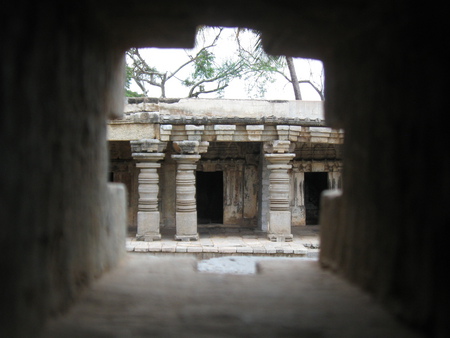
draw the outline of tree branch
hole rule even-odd
[[[311,81],[309,80],[300,80],[299,83],[306,83],[310,84],[313,88],[318,94],[320,97],[323,102],[325,99],[324,95],[321,89],[319,89],[319,87]]]
[[[197,92],[191,94],[191,90],[190,93],[189,98],[193,97],[197,97],[199,96],[197,95],[210,93],[217,92],[226,88],[227,86],[228,88],[228,84],[224,84],[223,86],[218,86],[217,88],[210,90],[201,90]]]

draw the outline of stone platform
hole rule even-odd
[[[299,257],[297,256],[317,257],[320,247],[319,226],[313,225],[292,228],[292,232],[294,236],[293,241],[289,242],[273,242],[268,239],[265,232],[242,228],[226,228],[212,225],[207,227],[199,227],[198,231],[201,238],[197,241],[189,241],[187,242],[174,240],[175,229],[161,229],[161,241],[146,242],[142,241],[137,241],[133,233],[129,233],[126,243],[126,248],[128,252],[159,253],[179,253],[210,254],[210,256],[225,255],[259,255],[290,256]]]

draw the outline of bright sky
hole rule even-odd
[[[178,68],[183,63],[188,60],[188,54],[193,54],[195,50],[146,48],[147,49],[140,49],[140,53],[150,65],[156,68],[161,72],[172,72]],[[318,60],[294,58],[298,80],[311,79],[315,82],[319,84],[323,69],[322,62]],[[281,76],[276,76],[276,81],[267,85],[267,91],[264,98],[271,100],[294,100],[292,85]],[[223,31],[214,51],[218,59],[223,58],[223,59],[232,58],[237,47],[235,40],[235,29],[228,28]],[[256,97],[249,97],[246,87],[250,84],[242,80],[237,79],[230,82],[229,86],[225,89],[223,97],[231,99],[241,99],[258,98]],[[166,97],[171,98],[186,97],[188,93],[189,89],[175,79],[171,79],[167,84],[166,89]],[[301,91],[303,100],[320,100],[319,96],[313,88],[308,84],[300,84]],[[254,35],[249,32],[240,34],[241,39],[250,46],[254,43]],[[156,87],[149,87],[149,96],[154,97],[160,97],[160,90]],[[218,96],[215,92],[214,94],[200,95],[201,98],[214,98]],[[184,73],[179,73],[178,78],[185,79],[189,71],[187,68]],[[132,82],[131,90],[141,92],[136,84]],[[206,30],[206,42],[213,41],[211,36]],[[203,44],[199,42],[200,47]]]

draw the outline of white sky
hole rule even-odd
[[[195,50],[146,48],[140,50],[140,54],[144,57],[148,64],[156,68],[161,72],[172,72],[178,68],[183,63],[188,60],[188,54],[193,54]],[[313,79],[316,83],[320,83],[320,77],[323,71],[323,67],[322,62],[318,60],[294,58],[298,80]],[[263,99],[276,100],[293,100],[294,96],[293,92],[292,85],[279,75],[275,83],[268,83],[266,93]],[[226,28],[222,33],[221,38],[217,44],[214,51],[218,59],[223,58],[223,59],[232,58],[237,45],[235,42],[235,29],[231,28]],[[248,99],[257,97],[249,97],[246,88],[246,83],[242,80],[236,79],[231,81],[229,85],[224,92],[223,97],[231,99]],[[182,85],[177,79],[172,79],[167,82],[166,91],[166,97],[171,98],[187,97],[189,88]],[[300,84],[301,91],[303,100],[320,100],[319,96],[313,88],[308,84]],[[254,37],[250,32],[245,33],[240,32],[241,39],[250,46],[254,43]],[[150,97],[160,97],[160,89],[156,87],[148,87]],[[185,79],[190,70],[186,69],[186,71],[179,74],[178,78]],[[200,95],[201,98],[214,98],[218,95],[214,93],[212,94]],[[137,92],[141,92],[133,81],[130,89]],[[212,41],[212,38],[206,30],[206,41]],[[199,41],[199,45],[203,44]]]

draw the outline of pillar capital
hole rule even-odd
[[[143,139],[139,140],[132,140],[130,141],[131,149],[134,157],[134,153],[162,153],[165,149],[167,145],[167,142],[163,142],[157,139]]]
[[[170,156],[175,160],[180,163],[182,162],[187,163],[196,163],[201,157],[201,155],[197,154],[174,154]]]
[[[163,160],[165,156],[165,153],[133,153],[132,155],[135,160],[138,161],[137,166],[139,168],[148,167],[150,163],[151,164],[157,164],[160,168],[160,164],[156,162]]]
[[[273,154],[266,154],[264,155],[267,160],[271,163],[267,168],[272,169],[278,167],[288,169],[293,168],[291,167],[293,166],[288,163],[295,157],[295,153],[277,153]]]
[[[295,147],[295,143],[293,143],[288,140],[272,140],[274,141],[265,142],[264,144],[264,148],[263,148],[265,153],[281,154],[286,153],[290,153],[294,151]]]
[[[209,142],[205,141],[185,140],[182,141],[177,141],[173,142],[173,147],[176,152],[180,154],[197,154],[204,153],[208,150]]]

